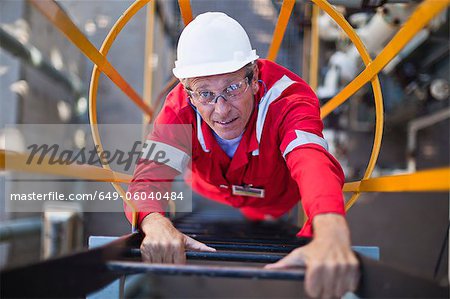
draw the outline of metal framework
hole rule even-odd
[[[288,280],[294,283],[304,281],[305,268],[282,270],[268,270],[261,268],[261,263],[275,262],[287,254],[290,249],[306,244],[309,240],[295,238],[295,227],[284,224],[261,224],[248,229],[248,224],[233,221],[221,226],[220,238],[216,237],[217,230],[203,235],[216,240],[207,244],[223,251],[207,253],[187,251],[186,256],[188,261],[187,265],[147,264],[141,261],[139,246],[143,237],[139,232],[118,238],[102,246],[68,256],[45,261],[36,264],[9,270],[4,270],[0,273],[1,295],[7,298],[14,297],[30,297],[61,298],[85,296],[107,285],[125,275],[140,273],[151,273],[161,275],[179,275],[211,277],[225,277],[239,279],[257,279]],[[376,259],[378,255],[378,248],[354,248],[361,263],[363,275],[356,294],[363,298],[406,297],[416,297],[439,298],[448,296],[448,288],[442,287],[432,281],[380,263],[366,257],[368,255]],[[216,223],[210,221],[206,214],[199,212],[174,222],[175,226],[184,233],[193,236],[185,228],[192,221],[201,224],[201,228],[218,230]],[[271,240],[271,244],[260,243],[259,236],[262,231],[276,231],[281,233]],[[220,262],[222,264],[213,266],[195,263],[199,260]],[[243,266],[228,266],[227,262],[244,262]],[[58,283],[54,284],[54,277],[59,277]],[[23,281],[27,281],[27,288],[23,287]],[[277,251],[270,254],[265,249]],[[243,225],[247,228],[243,233],[241,229]],[[258,251],[253,250],[258,242]],[[113,298],[109,292],[108,298]]]
[[[400,176],[388,176],[375,178],[370,178],[376,163],[380,149],[383,131],[383,103],[381,90],[377,74],[393,59],[414,36],[418,32],[438,14],[448,7],[450,0],[427,0],[422,2],[401,29],[377,57],[372,61],[359,37],[343,16],[324,0],[312,0],[316,5],[330,15],[340,26],[348,36],[359,52],[366,67],[361,73],[332,99],[321,108],[321,117],[324,118],[343,103],[365,84],[371,82],[375,98],[376,118],[374,142],[367,168],[361,180],[356,182],[345,183],[343,192],[353,192],[352,196],[346,204],[347,210],[355,203],[361,192],[441,192],[450,190],[450,182],[446,178],[450,177],[450,167],[440,169],[428,170]],[[114,25],[99,50],[95,48],[74,24],[58,4],[51,0],[28,0],[34,5],[48,18],[51,23],[59,29],[95,64],[93,69],[90,87],[89,106],[89,114],[94,144],[98,146],[100,160],[103,148],[97,125],[97,108],[96,110],[98,81],[101,72],[105,73],[117,86],[151,118],[153,111],[117,72],[106,58],[110,48],[121,31],[133,16],[152,0],[139,0],[133,3],[118,20]],[[102,164],[107,172],[96,170],[89,174],[85,166],[70,166],[70,170],[50,165],[23,168],[19,159],[10,159],[8,152],[0,151],[0,167],[4,169],[6,155],[8,160],[8,170],[54,173],[74,177],[104,181],[110,181],[118,192],[124,196],[125,192],[118,182],[124,182],[129,181],[129,176],[114,172],[106,162]],[[276,59],[281,41],[294,5],[294,0],[285,0],[282,6],[269,52],[268,59]],[[192,20],[192,11],[189,0],[178,0],[183,19],[186,24]],[[134,211],[133,231],[136,227],[136,209],[131,201],[124,202]],[[318,54],[316,50],[313,54],[312,61],[316,61]],[[164,89],[174,84],[172,79]],[[419,181],[426,176],[427,181]],[[91,166],[88,170],[95,170]]]
[[[137,245],[142,237],[138,234],[132,234],[104,247],[61,259],[57,259],[24,269],[4,271],[1,276],[2,286],[11,286],[1,294],[17,294],[34,295],[14,283],[26,281],[31,284],[28,289],[33,290],[46,290],[45,296],[56,296],[66,294],[84,295],[110,282],[125,273],[146,272],[174,274],[245,277],[279,279],[303,279],[303,271],[266,271],[259,269],[238,269],[191,266],[176,267],[167,265],[147,265],[139,263],[116,261],[125,257],[138,258]],[[450,0],[426,0],[421,3],[401,29],[376,58],[372,61],[359,37],[343,16],[339,13],[326,0],[312,0],[317,6],[328,14],[339,24],[358,50],[366,67],[361,73],[332,99],[321,108],[321,117],[324,118],[348,99],[363,86],[370,82],[375,96],[376,120],[374,142],[368,165],[361,181],[345,183],[343,192],[354,192],[346,206],[347,210],[355,203],[361,192],[441,192],[450,190],[450,167],[420,171],[410,174],[370,178],[379,154],[383,131],[383,101],[378,74],[403,48],[414,36],[436,16],[449,6]],[[124,79],[106,58],[113,43],[124,27],[140,9],[146,6],[152,0],[138,0],[129,7],[114,25],[98,51],[76,26],[59,5],[54,0],[29,0],[39,11],[94,63],[90,86],[89,105],[89,115],[94,143],[99,149],[99,156],[102,160],[103,148],[97,126],[97,92],[100,74],[104,73],[151,119],[153,115],[153,109],[150,104],[151,85],[145,92],[146,103]],[[195,238],[223,250],[231,250],[267,252],[272,254],[248,253],[187,253],[189,259],[227,260],[261,262],[275,261],[294,248],[301,245],[305,242],[286,237],[265,239],[256,234],[249,240],[232,236],[224,240],[193,228]],[[359,291],[362,296],[380,296],[401,294],[405,296],[417,296],[421,287],[429,291],[425,296],[429,297],[441,295],[443,290],[431,282],[411,276],[361,258],[364,275],[360,290],[369,290],[373,293]],[[130,183],[130,176],[113,171],[107,163],[103,163],[103,168],[87,165],[75,166],[24,164],[25,156],[18,154],[0,150],[0,169],[7,170],[62,175],[90,180],[110,182],[121,195],[126,194],[120,183]],[[291,0],[284,0],[274,32],[268,59],[275,60],[295,2]],[[67,279],[55,288],[46,287],[51,281],[46,275],[36,276],[36,272],[51,275],[60,275],[60,270],[68,267],[73,267],[71,271],[63,273]],[[178,0],[184,23],[188,24],[193,18],[190,0]],[[401,285],[400,281],[407,281],[412,285],[415,292],[406,294],[395,286],[397,281]],[[134,211],[132,224],[133,232],[136,228],[137,211],[132,201],[124,201]],[[317,61],[318,47],[313,52],[312,61]],[[76,277],[76,285],[70,280],[71,276]],[[374,282],[379,282],[383,287],[375,286]],[[154,14],[154,9],[149,9],[149,15]],[[165,89],[174,83],[173,79]],[[381,279],[380,268],[384,271]],[[448,296],[448,289],[444,290]]]

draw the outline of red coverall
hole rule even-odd
[[[317,97],[307,84],[298,76],[277,64],[267,60],[259,59],[260,81],[259,91],[255,96],[255,108],[234,156],[230,159],[218,144],[210,128],[195,111],[181,83],[176,86],[167,97],[165,104],[155,121],[155,127],[148,139],[156,142],[169,150],[173,149],[181,157],[169,165],[137,163],[132,182],[129,187],[129,192],[170,191],[170,184],[167,180],[179,174],[182,168],[187,166],[192,174],[192,188],[205,197],[240,209],[247,218],[256,220],[263,219],[268,215],[277,218],[287,212],[300,200],[309,219],[297,236],[309,237],[313,234],[311,222],[315,215],[323,213],[331,213],[345,214],[342,188],[344,177],[341,167],[334,157],[327,152],[327,144],[322,135],[323,124],[320,118],[320,109]],[[264,189],[264,198],[232,195],[231,185],[249,185]],[[141,211],[138,215],[138,224],[152,211],[164,211],[160,201],[146,201],[135,202]],[[165,129],[159,129],[159,124],[192,124],[192,132],[175,132]],[[125,206],[126,217],[131,220],[131,211]]]

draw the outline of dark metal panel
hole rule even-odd
[[[283,255],[266,254],[256,253],[241,253],[219,252],[201,252],[187,251],[186,254],[186,258],[190,260],[203,260],[218,261],[241,262],[246,262],[269,263],[273,263],[279,260],[285,256]],[[129,251],[130,257],[141,257],[140,249],[136,248],[133,248]]]
[[[0,298],[76,298],[83,297],[92,292],[108,284],[122,275],[119,273],[111,272],[106,265],[106,261],[121,258],[129,247],[134,247],[140,243],[141,237],[139,234],[132,234],[120,238],[109,245],[63,257],[52,259],[31,265],[14,269],[4,270],[0,273]]]
[[[250,278],[257,279],[278,279],[299,280],[303,280],[304,276],[304,270],[265,270],[261,268],[241,267],[206,266],[200,265],[182,265],[156,264],[148,264],[136,262],[125,262],[115,261],[107,263],[110,270],[125,274],[140,273],[148,273],[168,275],[192,275],[210,277]]]
[[[449,286],[440,286],[437,282],[412,274],[406,272],[387,265],[381,262],[362,257],[358,255],[360,261],[362,277],[356,294],[361,297],[366,298],[449,298]]]

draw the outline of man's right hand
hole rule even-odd
[[[158,213],[153,213],[146,216],[141,223],[141,228],[145,236],[140,247],[143,261],[151,263],[161,263],[184,264],[186,260],[185,250],[202,251],[215,252],[216,250],[181,233],[174,227],[170,220]]]

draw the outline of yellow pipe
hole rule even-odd
[[[155,100],[154,106],[156,110],[161,104],[161,103],[165,97],[166,94],[179,83],[179,81],[176,77],[172,76],[171,80],[168,82],[166,84],[162,89]]]
[[[152,102],[153,80],[153,60],[152,62],[154,47],[154,21],[155,5],[155,1],[151,1],[147,7],[147,22],[146,27],[147,31],[146,35],[146,43],[144,63],[144,102],[151,107]],[[143,122],[143,138],[145,138],[146,130],[148,124],[150,123],[151,119],[150,117],[144,115]],[[174,201],[169,201],[168,204],[170,213],[174,218],[176,211],[176,206]]]
[[[311,56],[309,74],[309,84],[312,89],[316,91],[318,83],[317,84],[318,76],[318,70],[319,50],[320,52],[319,43],[319,28],[318,24],[319,8],[317,5],[313,5],[312,9],[311,24]]]
[[[359,181],[345,183],[343,190],[345,192],[441,192],[450,191],[450,167],[445,168],[440,168],[424,170],[413,173],[378,177],[366,179]],[[29,156],[27,154],[0,150],[0,170],[5,171],[12,171],[28,173],[34,173],[63,176],[68,177],[96,181],[121,183],[130,184],[132,176],[126,174],[114,172],[106,169],[90,165],[58,165],[60,164],[49,165],[49,157],[44,157],[40,164],[36,163],[39,157],[34,157],[31,163],[26,163]]]
[[[305,17],[312,20],[310,28],[306,27],[303,32],[303,39],[304,43],[303,46],[302,69],[303,79],[308,82],[312,89],[316,90],[317,86],[317,72],[315,78],[315,84],[313,81],[312,77],[314,77],[314,70],[311,69],[314,67],[318,67],[318,63],[315,64],[312,57],[316,52],[318,56],[318,50],[314,53],[315,48],[314,41],[313,29],[312,28],[314,23],[317,25],[314,21],[314,12],[318,13],[318,8],[316,5],[312,5],[311,10],[305,8]],[[303,223],[304,226],[308,219],[308,218],[300,200],[297,205],[297,224],[299,227]],[[305,41],[310,41],[310,45],[308,42]],[[316,28],[315,28],[317,33],[317,26]],[[308,72],[308,77],[306,77],[307,75]],[[315,86],[312,85],[316,84]]]
[[[361,73],[337,95],[323,106],[321,112],[322,119],[330,113],[344,102],[358,90],[368,82],[390,62],[416,34],[438,14],[446,8],[450,2],[450,0],[426,0],[419,5],[419,6],[395,36],[381,52],[372,63],[368,65],[362,73]]]
[[[49,162],[50,158],[47,156],[42,157],[42,161],[38,163],[40,156],[35,156],[28,164],[29,155],[24,153],[20,153],[8,151],[0,150],[0,170],[14,171],[28,173],[34,173],[61,176],[96,181],[106,182],[125,183],[127,184],[131,182],[132,176],[87,164],[81,165],[73,164],[69,165],[51,164]]]
[[[366,70],[370,69],[370,64],[369,67],[366,68]],[[317,0],[317,2],[321,2],[321,0]],[[366,81],[367,83],[370,79]],[[389,62],[388,60],[386,63]],[[147,1],[146,0],[146,2],[147,2]],[[448,1],[447,0],[447,2],[448,2]],[[135,4],[136,4],[136,3],[135,2]],[[131,8],[131,7],[130,6],[130,8]],[[119,31],[120,31],[120,30],[119,29]],[[118,33],[118,32],[117,31],[117,33]],[[115,40],[115,37],[114,38]],[[107,37],[107,39],[108,39],[108,38]],[[106,40],[105,41],[106,43]],[[391,41],[391,43],[392,43],[392,42]],[[396,54],[396,53],[395,52],[395,54]],[[377,56],[377,58],[378,58],[378,57]],[[392,58],[391,57],[391,59],[392,59]],[[363,60],[364,60],[364,59],[363,58]],[[375,64],[374,63],[374,65],[375,65]],[[383,65],[383,67],[384,67],[384,66]],[[372,80],[373,80],[373,79],[372,78]],[[98,82],[97,83],[98,85]],[[96,117],[95,116],[95,118],[96,118]],[[94,130],[94,129],[93,128],[93,130]],[[366,170],[366,172],[367,172],[367,171]]]
[[[360,197],[361,193],[359,191],[355,191],[350,198],[345,204],[345,210],[348,211],[356,202]]]
[[[311,44],[310,44],[312,40],[311,35],[311,26],[305,26],[303,30],[303,36],[302,69],[302,74],[301,72],[302,77],[306,82],[310,82],[310,77],[309,79],[310,72],[309,70],[310,64],[309,62],[311,54],[311,48],[312,48]],[[305,8],[303,17],[306,19],[311,19],[312,17],[312,8],[310,9],[306,9]],[[314,5],[313,3],[310,5]]]
[[[441,10],[446,7],[435,7],[431,4],[436,1],[431,0],[419,6],[403,27],[381,52],[377,57],[374,62],[368,65],[363,73],[367,71],[366,79],[370,77],[372,72],[376,74],[384,68],[384,67],[409,41],[419,31]],[[360,192],[355,192],[346,203],[346,210],[349,210],[354,204],[360,196]],[[363,179],[369,178],[377,161],[371,159],[367,169],[363,177]],[[378,123],[379,117],[379,111],[376,109],[376,120],[377,118],[376,128],[383,126]],[[424,23],[418,24],[419,20],[424,12],[426,12]],[[380,146],[381,144],[381,136],[375,133],[375,139],[380,139]],[[321,109],[326,113],[327,109],[325,106]],[[377,92],[380,87],[378,86],[376,91],[374,87],[374,93]],[[434,10],[428,10],[433,6]],[[364,82],[358,89],[364,85]],[[378,66],[376,69],[373,65]],[[323,113],[322,116],[327,115]],[[448,6],[449,1],[447,1]]]
[[[443,192],[450,191],[450,168],[439,168],[420,171],[410,174],[394,175],[367,179],[357,182],[346,183],[343,188],[344,192],[422,192]]]
[[[89,94],[89,113],[91,128],[94,144],[98,147],[98,151],[100,159],[103,148],[97,125],[97,108],[96,110],[98,83],[100,72],[99,67],[95,65],[92,72]],[[104,41],[100,49],[100,53],[105,56],[107,55],[114,41],[123,28],[136,13],[151,0],[138,0],[133,3],[117,21],[113,26]],[[132,211],[132,229],[134,232],[137,228],[137,209],[132,201],[124,201]],[[113,186],[117,191],[121,195],[125,198],[125,192],[120,184],[112,183]],[[103,167],[110,170],[109,164],[102,162]]]
[[[28,0],[53,24],[95,64],[99,67],[102,72],[106,75],[142,110],[149,115],[153,113],[152,109],[148,107],[137,93],[125,80],[110,63],[95,47],[83,34],[72,21],[68,15],[61,9],[57,3],[51,0]]]
[[[383,109],[383,101],[380,83],[377,75],[374,75],[371,81],[372,89],[374,94],[375,106],[375,113],[376,119],[374,140],[370,157],[367,168],[364,174],[363,179],[370,177],[376,164],[379,154],[382,140],[384,119]],[[372,61],[362,41],[352,27],[340,13],[324,0],[313,0],[313,2],[319,6],[323,10],[336,22],[347,35],[352,42],[359,53],[365,65],[369,65]],[[354,204],[359,197],[360,193],[356,192],[352,196],[346,205],[347,210]],[[322,118],[324,117],[322,113]]]
[[[0,150],[0,171],[2,171],[6,169],[5,156],[5,150]]]
[[[178,0],[179,5],[181,14],[184,22],[185,26],[189,24],[193,19],[193,15],[191,7],[190,0]]]
[[[153,62],[154,40],[154,21],[155,5],[155,1],[151,1],[147,7],[146,32],[145,36],[146,38],[146,42],[144,62],[144,83],[143,81],[144,91],[143,98],[145,103],[150,107],[152,102],[153,80]],[[144,115],[143,121],[144,127],[149,123],[151,119],[148,115]]]
[[[267,59],[275,62],[286,28],[296,0],[284,0],[281,9],[276,26],[274,30],[272,41],[268,52]]]
[[[318,68],[319,44],[318,23],[319,7],[316,5],[312,5],[311,20],[311,29],[310,34],[311,46],[309,51],[310,53],[309,74],[308,78],[309,86],[315,91],[317,90]],[[301,201],[299,201],[298,206],[297,220],[297,224],[300,225],[302,218],[304,226],[308,219],[308,217],[303,207]],[[306,61],[302,62],[306,64]]]

